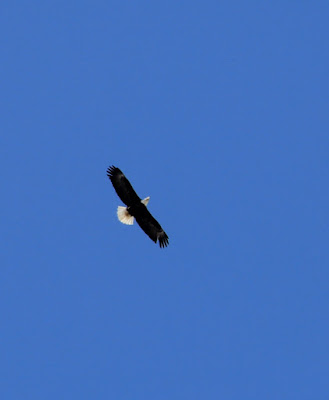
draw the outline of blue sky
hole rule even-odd
[[[0,293],[1,314],[0,347],[1,353],[0,394],[2,399],[131,399],[320,400],[329,399],[329,295],[328,212],[329,92],[328,3],[324,1],[229,2],[207,1],[63,1],[3,1],[0,6],[1,60],[1,136],[0,157],[3,189],[0,201],[2,214]],[[161,250],[137,226],[129,227],[117,222],[116,209],[121,203],[105,173],[108,166],[114,164],[123,170],[141,197],[152,196],[148,207],[169,235],[170,247]]]

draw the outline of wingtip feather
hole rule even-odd
[[[112,165],[113,166],[108,167],[107,171],[107,175],[109,178],[113,177],[116,169],[117,169],[116,167]]]
[[[160,248],[163,248],[168,246],[169,244],[169,239],[167,235],[163,230],[158,236],[159,244]]]

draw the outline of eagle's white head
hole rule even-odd
[[[141,204],[142,202],[146,207],[150,199],[150,196],[146,197],[145,199],[141,200]]]

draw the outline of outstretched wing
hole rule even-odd
[[[140,208],[139,211],[135,216],[136,221],[144,232],[156,243],[159,239],[159,244],[161,248],[168,246],[169,242],[169,238],[160,225],[151,214],[145,206]]]
[[[141,200],[134,190],[132,186],[121,170],[116,167],[112,166],[107,169],[107,174],[111,181],[115,190],[122,202],[128,206],[141,201]]]

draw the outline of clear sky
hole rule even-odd
[[[6,400],[110,399],[117,400],[218,400],[327,400],[329,396],[329,217],[329,75],[329,6],[327,1],[108,1],[3,1],[0,6],[1,71],[0,156],[2,182],[1,203],[0,336],[0,398]],[[105,173],[108,165],[119,166],[133,184],[140,197],[152,196],[148,207],[169,235],[170,247],[161,250],[136,226],[125,226],[117,220],[116,209],[121,203]]]

